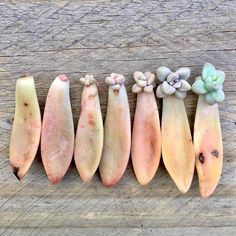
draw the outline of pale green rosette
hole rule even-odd
[[[205,99],[205,101],[210,105],[214,105],[212,104],[223,102],[225,98],[225,95],[222,89],[223,89],[223,83],[225,79],[225,74],[223,71],[217,70],[215,68],[212,64],[208,63],[206,63],[203,68],[202,72],[202,76],[197,76],[196,80],[192,86],[192,91],[195,93],[199,95],[203,95]]]

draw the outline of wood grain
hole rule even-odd
[[[0,235],[9,235],[129,235],[232,235],[236,234],[236,120],[236,0],[220,0],[198,1],[182,0],[176,1],[132,0],[110,1],[106,0],[66,1],[25,1],[3,0],[0,4],[0,177]],[[190,82],[192,83],[206,61],[225,71],[227,77],[225,83],[226,100],[220,107],[220,111],[224,145],[224,166],[221,181],[213,196],[205,201],[199,198],[196,174],[190,190],[186,195],[181,195],[170,178],[162,164],[153,180],[147,187],[141,187],[137,182],[130,164],[119,185],[113,188],[103,188],[98,173],[90,184],[83,184],[73,163],[62,183],[54,187],[47,180],[39,154],[26,178],[20,183],[11,172],[8,157],[8,148],[14,110],[14,94],[16,78],[30,74],[35,77],[36,86],[42,112],[44,107],[46,95],[51,82],[59,73],[66,73],[71,79],[71,97],[75,124],[77,125],[82,87],[77,80],[88,72],[93,74],[99,81],[99,90],[103,115],[106,110],[107,88],[102,79],[113,71],[127,76],[127,86],[132,118],[136,102],[135,95],[131,94],[132,74],[135,70],[156,72],[157,67],[164,65],[176,70],[179,66],[189,66],[192,72]],[[186,100],[186,105],[191,127],[192,128],[197,97],[190,92]]]

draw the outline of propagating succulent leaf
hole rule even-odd
[[[18,79],[16,83],[16,95],[15,93],[16,103],[15,113],[11,136],[9,149],[9,153],[10,163],[13,170],[14,175],[20,180],[23,178],[29,169],[34,159],[38,149],[40,139],[41,127],[41,118],[39,105],[38,101],[33,77],[29,76]]]
[[[199,94],[197,108],[195,116],[194,131],[194,144],[196,159],[196,166],[198,174],[200,192],[201,196],[205,198],[210,196],[214,191],[219,181],[222,170],[223,160],[223,148],[221,130],[220,124],[218,107],[217,103],[223,102],[225,98],[224,92],[222,90],[225,76],[224,72],[219,70],[215,70],[214,66],[207,62],[203,67],[202,76],[198,77],[192,87],[193,92]]]
[[[159,85],[156,91],[156,97],[163,98],[162,119],[161,135],[162,141],[162,155],[165,166],[170,175],[177,186],[182,193],[187,192],[191,184],[193,176],[195,159],[194,156],[194,150],[190,130],[187,116],[183,100],[187,94],[187,90],[192,89],[187,80],[191,74],[189,68],[182,67],[175,72],[170,71],[164,80],[162,77],[162,84]],[[163,68],[159,68],[157,71],[157,76],[163,75]]]
[[[136,82],[133,86],[132,91],[137,94],[137,100],[133,126],[132,137],[131,154],[134,171],[138,181],[142,185],[146,185],[151,181],[155,174],[159,165],[161,152],[161,138],[159,116],[158,110],[155,97],[153,90],[155,78],[155,75],[149,72],[144,73],[140,72],[134,72],[134,78]],[[147,86],[143,88],[139,87],[138,83],[139,79],[147,82]],[[138,86],[140,89],[136,90]]]
[[[75,146],[74,155],[75,163],[81,178],[85,182],[89,182],[92,178],[98,167],[101,158],[103,146],[103,123],[100,105],[98,92],[95,80],[92,75],[86,75],[85,78],[81,78],[80,81],[84,85],[81,102],[81,111],[78,123],[75,142]]]
[[[104,80],[109,85],[108,96],[107,114],[106,114],[104,130],[104,146],[101,161],[99,167],[101,177],[102,181],[105,186],[112,186],[116,184],[120,179],[123,175],[127,166],[129,158],[131,145],[131,128],[130,113],[128,99],[126,91],[124,84],[124,76],[118,74],[112,73],[109,77]]]
[[[221,175],[223,162],[223,148],[219,115],[218,108],[217,104],[209,105],[204,97],[200,94],[198,101],[196,113],[195,117],[194,130],[194,144],[196,159],[196,168],[198,173],[199,185],[200,192],[201,196],[205,198],[210,196],[214,191],[219,181]]]
[[[167,97],[163,98],[162,119],[161,125],[162,143],[162,156],[164,164],[167,170],[180,191],[183,193],[186,193],[190,187],[192,180],[194,172],[195,157],[191,134],[187,116],[183,100],[179,99],[172,95]]]

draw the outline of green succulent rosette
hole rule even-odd
[[[197,94],[199,95],[203,95],[205,99],[205,101],[210,105],[214,105],[212,104],[223,102],[225,98],[225,95],[222,89],[223,89],[223,83],[225,79],[225,74],[224,72],[220,70],[216,70],[214,66],[210,63],[206,63],[203,68],[202,73],[202,75],[197,77],[196,80],[192,86],[192,91]]]

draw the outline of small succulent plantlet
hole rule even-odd
[[[155,97],[153,90],[155,86],[155,75],[150,72],[143,73],[138,71],[136,71],[133,76],[136,83],[132,86],[132,92],[137,93],[137,100],[133,128],[132,137],[131,154],[134,171],[136,176],[138,180],[141,185],[146,185],[151,181],[155,174],[159,165],[161,153],[161,137],[159,115]]]
[[[162,139],[162,155],[164,164],[167,170],[180,191],[185,194],[190,187],[194,172],[195,156],[189,124],[183,99],[186,95],[187,91],[191,89],[191,87],[187,81],[190,75],[190,69],[183,67],[179,69],[175,72],[171,72],[169,68],[163,67],[157,68],[157,77],[161,83],[156,90],[156,94],[158,98],[163,98],[162,119],[162,125],[161,129]]]
[[[104,145],[103,152],[99,168],[102,181],[105,186],[112,186],[116,184],[120,179],[123,175],[127,166],[129,158],[131,145],[131,126],[129,104],[127,95],[126,90],[124,84],[125,79],[123,75],[113,73],[105,79],[105,83],[109,85],[108,96],[108,103],[106,116],[104,130]]]
[[[48,177],[52,184],[57,184],[64,176],[71,162],[73,154],[74,144],[74,129],[72,113],[69,92],[69,80],[66,75],[59,75],[52,83],[47,96],[44,113],[43,119],[41,141],[41,154],[43,163]]]
[[[41,127],[41,117],[39,105],[38,101],[33,77],[29,76],[18,79],[16,83],[16,92],[15,96],[16,102],[15,113],[11,136],[10,143],[9,153],[10,163],[13,170],[14,175],[20,180],[23,178],[29,169],[34,159],[38,149],[40,139]]]
[[[221,175],[223,162],[223,148],[221,130],[218,107],[217,103],[223,102],[225,96],[222,90],[225,77],[224,71],[217,70],[210,63],[206,63],[203,68],[202,72],[202,76],[197,77],[195,82],[192,86],[193,92],[199,95],[196,113],[195,117],[194,130],[194,145],[196,157],[196,167],[198,174],[200,194],[203,198],[210,196],[214,191],[219,181]]]
[[[86,75],[85,78],[81,78],[80,81],[84,86],[82,95],[81,104],[81,111],[78,124],[75,143],[75,151],[74,153],[75,163],[81,178],[85,182],[89,182],[92,178],[98,167],[102,154],[104,133],[103,130],[103,123],[100,105],[98,91],[96,84],[96,81],[92,75]]]

